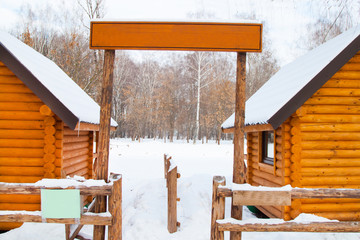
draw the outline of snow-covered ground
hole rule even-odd
[[[110,160],[109,167],[110,171],[123,174],[123,239],[128,240],[144,239],[149,240],[190,240],[208,240],[210,235],[211,194],[212,188],[212,179],[214,175],[225,175],[229,183],[231,179],[232,170],[233,146],[231,142],[222,142],[220,146],[214,143],[202,144],[195,144],[178,141],[171,143],[164,143],[160,140],[143,140],[139,143],[126,139],[111,140]],[[165,182],[163,175],[163,153],[169,154],[176,161],[181,177],[178,181],[178,196],[182,199],[178,204],[178,221],[182,224],[177,233],[169,234],[167,230],[167,198]],[[0,235],[0,240],[25,239],[49,239],[56,240],[65,239],[64,232],[64,225],[54,224],[25,223],[22,227]],[[283,240],[291,238],[293,240],[313,239],[318,240],[340,240],[360,239],[360,234],[345,233],[341,234],[307,233],[243,233],[243,240],[262,240]],[[244,208],[244,219],[254,218],[248,210]],[[91,235],[93,229],[87,225],[82,231]],[[229,201],[227,207],[229,211]]]

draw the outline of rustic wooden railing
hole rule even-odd
[[[180,226],[180,222],[177,221],[177,202],[181,200],[177,196],[177,178],[180,178],[180,173],[177,172],[177,166],[171,166],[171,157],[168,157],[165,153],[164,158],[164,176],[166,180],[166,186],[168,190],[168,223],[167,227],[169,232],[172,233],[176,232],[178,227]]]
[[[279,221],[275,223],[265,219],[263,223],[250,223],[246,221],[231,219],[224,219],[225,213],[225,197],[232,197],[233,204],[238,206],[249,205],[254,205],[291,206],[291,199],[336,198],[360,198],[360,189],[331,189],[323,188],[313,189],[284,187],[280,188],[253,187],[249,186],[234,185],[233,189],[225,187],[226,183],[225,177],[219,176],[214,176],[213,181],[212,206],[211,225],[211,240],[217,240],[224,239],[224,231],[239,232],[245,231],[246,232],[360,232],[360,221],[348,221],[344,222],[334,221],[328,221],[304,223],[291,221]]]
[[[108,240],[122,240],[122,179],[120,174],[111,174],[109,183],[105,183],[104,180],[86,180],[82,181],[71,179],[58,179],[42,180],[36,183],[0,183],[0,194],[25,194],[40,195],[42,189],[79,189],[81,196],[94,196],[96,195],[109,196],[108,212],[100,213],[84,212],[79,219],[69,218],[43,218],[41,211],[0,211],[0,222],[27,222],[50,223],[55,223],[66,224],[65,232],[66,234],[66,238],[71,240],[75,238],[83,225],[97,225],[108,226]],[[75,229],[71,230],[69,224],[76,224]],[[91,211],[94,201],[88,206]],[[95,240],[104,240],[102,239],[94,239]]]

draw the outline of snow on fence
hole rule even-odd
[[[81,196],[93,196],[98,195],[105,196],[109,196],[109,208],[108,212],[100,213],[92,213],[91,211],[94,205],[95,199],[93,201],[85,211],[81,214],[80,219],[72,218],[43,218],[41,211],[0,211],[0,222],[28,222],[51,223],[57,223],[66,224],[65,231],[67,240],[75,239],[79,233],[83,225],[97,225],[108,226],[108,240],[122,240],[122,211],[121,207],[122,197],[122,178],[120,174],[111,174],[109,184],[102,180],[62,179],[44,179],[34,183],[0,183],[0,194],[32,194],[41,195],[41,189],[78,189]],[[95,240],[104,240],[102,239],[94,239]],[[70,225],[75,224],[75,226]]]
[[[177,168],[176,164],[172,161],[171,162],[171,157],[168,157],[165,153],[164,155],[164,176],[166,180],[166,186],[168,190],[168,226],[167,226],[169,233],[173,233],[177,231],[177,227],[179,227],[181,223],[177,221],[177,202],[181,200],[177,196],[177,178],[180,178],[180,173],[177,172]]]
[[[213,179],[212,208],[211,221],[211,240],[217,240],[224,239],[224,231],[241,232],[241,231],[254,232],[360,232],[360,221],[352,221],[340,222],[336,220],[320,219],[316,218],[305,221],[284,221],[281,219],[257,219],[253,222],[244,220],[224,219],[225,213],[225,197],[232,197],[233,204],[238,206],[249,205],[262,205],[285,206],[291,205],[291,199],[298,199],[325,198],[360,198],[360,189],[337,189],[319,188],[315,189],[299,188],[292,188],[289,186],[279,188],[261,187],[254,187],[247,184],[236,184],[231,188],[225,187],[226,183],[225,177],[216,175]]]

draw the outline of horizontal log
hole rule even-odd
[[[305,159],[307,158],[302,158],[299,164],[303,167],[359,167],[360,165],[360,159],[348,158],[331,158],[333,159],[325,158],[313,158]]]
[[[39,189],[43,189],[46,187],[34,186],[34,184],[16,184],[14,183],[10,185],[2,183],[0,183],[0,194],[22,194],[20,195],[27,194],[40,194],[41,190]],[[84,185],[73,185],[69,184],[66,188],[58,187],[59,188],[51,187],[45,189],[79,189],[81,195],[111,195],[112,191],[112,185],[110,184],[105,185],[101,186],[93,186],[89,187]]]
[[[309,185],[313,186],[320,185],[353,185],[360,184],[360,176],[326,176],[322,177],[316,176],[318,177],[302,177],[300,180],[301,184],[304,185]]]
[[[39,130],[44,129],[45,125],[44,126],[44,121],[40,120],[35,121],[31,121],[25,120],[27,121],[17,120],[0,120],[0,129],[15,129],[34,130]]]
[[[317,104],[336,105],[359,105],[360,103],[360,98],[356,97],[340,97],[342,98],[336,97],[320,97],[316,96],[318,97],[311,97],[303,104],[312,104],[317,105]]]
[[[360,79],[360,71],[338,71],[338,72],[334,74],[332,78],[335,79]]]
[[[81,162],[88,161],[89,159],[90,158],[86,155],[81,155],[83,156],[78,156],[73,158],[67,159],[63,161],[63,168],[67,168],[77,164]]]
[[[239,224],[230,222],[226,223],[217,223],[217,227],[219,231],[233,231],[256,232],[359,232],[360,222],[322,222],[304,223],[288,222],[284,222],[276,224],[269,224],[266,219],[263,223],[242,223],[239,220]]]
[[[360,211],[360,204],[358,203],[320,203],[322,204],[316,203],[318,204],[301,204],[301,212],[309,213],[322,212],[345,212],[356,211]]]
[[[78,171],[88,167],[89,164],[88,161],[84,161],[76,164],[74,164],[68,167],[64,168],[63,169],[67,175],[71,175],[70,174]]]
[[[44,139],[45,134],[43,130],[16,130],[0,129],[0,137],[3,139]]]
[[[0,137],[0,148],[8,147],[11,148],[43,148],[45,144],[44,145],[44,140],[36,139],[1,139]]]
[[[88,148],[89,146],[89,142],[78,142],[76,143],[67,143],[63,144],[63,151],[68,151],[84,148]]]
[[[359,158],[360,156],[360,150],[302,150],[301,154],[302,158],[334,158],[332,157],[339,158]]]
[[[0,120],[43,120],[44,118],[44,116],[39,113],[39,112],[23,111],[0,111]]]
[[[36,204],[40,204],[40,195],[27,195],[11,194],[7,194],[5,195],[0,195],[0,203],[21,203]]]
[[[337,141],[335,140],[342,141],[356,141],[360,140],[360,132],[302,132],[301,136],[301,140],[304,141]]]
[[[81,169],[77,171],[73,172],[67,175],[72,177],[75,176],[83,176],[83,177],[87,175],[89,175],[89,172],[90,174],[92,170],[88,168],[85,168]]]
[[[360,141],[302,141],[301,144],[302,149],[305,150],[313,149],[326,150],[351,150],[360,149]]]
[[[35,94],[25,93],[1,93],[0,96],[0,102],[34,102],[34,103],[38,102],[42,102]]]
[[[64,129],[64,135],[67,136],[84,136],[89,135],[89,131],[83,131],[71,130],[70,128],[66,127]]]
[[[40,106],[44,103],[38,102],[34,102],[36,103],[30,102],[0,102],[0,111],[31,111],[35,112],[39,110]]]
[[[323,87],[328,88],[360,88],[360,82],[355,80],[341,79],[329,79],[323,86]]]
[[[354,132],[359,131],[360,133],[360,124],[344,123],[334,123],[330,124],[324,123],[301,123],[300,126],[300,130],[303,132]]]
[[[22,212],[18,213],[8,214],[4,214],[0,212],[0,222],[35,222],[44,223],[42,222],[51,223],[71,224],[94,225],[112,225],[112,216],[106,216],[99,214],[92,213],[89,215],[83,214],[80,219],[69,218],[49,219],[42,219],[41,212],[37,212],[37,214],[32,212],[30,212],[27,214]]]
[[[317,199],[314,198],[310,199],[300,199],[302,205],[303,204],[312,204],[317,203],[315,204],[332,203],[355,203],[360,204],[360,199],[348,198],[315,198]]]
[[[35,167],[38,166],[42,166],[44,165],[44,161],[43,158],[16,158],[0,157],[0,166],[31,166]]]
[[[359,167],[355,168],[357,167],[336,167],[326,168],[322,167],[320,168],[316,167],[314,168],[310,168],[308,167],[306,168],[302,167],[300,173],[301,171],[302,176],[360,176],[360,169]]]
[[[64,143],[68,143],[83,142],[88,142],[89,140],[89,136],[64,136],[63,141]]]
[[[299,118],[302,122],[309,123],[309,122],[312,123],[360,123],[360,115],[340,115],[332,114],[334,115],[328,114],[309,114],[302,117],[299,117]]]
[[[20,183],[33,183],[38,181],[42,179],[43,177],[25,176],[0,176],[0,182]],[[15,191],[14,194],[16,194]]]
[[[21,157],[38,158],[43,157],[44,153],[43,149],[41,148],[0,148],[0,157]]]
[[[34,204],[28,203],[30,204],[24,203],[0,203],[0,211],[3,210],[10,210],[8,211],[15,210],[22,210],[33,211],[40,210],[40,204]]]
[[[360,106],[355,106],[335,105],[316,105],[318,106],[310,105],[306,105],[304,106],[303,106],[307,114],[359,114],[360,112]]]
[[[63,159],[65,160],[71,158],[72,158],[83,155],[88,155],[89,151],[89,149],[87,148],[81,148],[83,149],[79,149],[71,151],[64,151],[63,154]]]
[[[19,85],[5,84],[1,84],[0,82],[0,93],[32,93],[32,92],[27,86],[23,85]]]
[[[349,221],[360,220],[360,212],[358,211],[354,212],[323,212],[313,213],[313,214],[330,219],[335,219],[341,221]]]
[[[274,173],[274,166],[267,164],[263,163],[259,163],[259,170],[267,173],[272,174]]]
[[[330,96],[349,97],[359,97],[360,95],[360,89],[354,88],[351,89],[351,88],[329,88],[322,87],[313,95],[314,97],[319,96]],[[360,72],[359,75],[360,77]]]
[[[271,174],[267,173],[254,169],[252,172],[253,176],[253,180],[261,185],[266,186],[276,187],[277,186],[281,186],[282,184],[282,178],[276,176]],[[262,182],[259,181],[261,180],[257,178],[260,178],[266,180],[266,182]],[[268,183],[272,183],[271,185],[267,185]],[[264,185],[263,183],[264,183],[266,184]]]
[[[6,76],[4,75],[0,77],[0,83],[3,84],[18,84],[22,85],[25,84],[14,75],[8,75]]]
[[[13,175],[22,176],[43,176],[44,174],[44,168],[42,167],[11,167],[5,166],[7,167],[1,166],[0,167],[0,175],[5,176],[15,176]]]
[[[0,66],[0,75],[4,76],[9,75],[14,75],[14,74],[8,67],[4,66]]]

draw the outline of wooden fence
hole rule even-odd
[[[82,213],[80,219],[70,218],[43,218],[41,211],[0,211],[0,222],[27,222],[50,223],[57,223],[66,224],[65,231],[67,240],[71,240],[75,238],[80,231],[83,225],[97,225],[108,226],[108,240],[122,240],[122,179],[120,174],[112,174],[110,177],[110,183],[106,183],[102,180],[89,180],[79,181],[72,179],[51,179],[51,184],[49,184],[43,180],[37,183],[0,183],[0,194],[13,194],[36,195],[40,195],[42,189],[79,189],[81,196],[94,196],[96,195],[109,196],[108,212],[102,213],[96,213],[88,212]],[[87,209],[91,210],[95,199],[94,199]],[[78,225],[73,229],[71,230],[70,224]],[[93,239],[96,240],[104,240],[102,239]]]
[[[224,231],[240,232],[244,231],[249,232],[360,232],[360,221],[352,221],[340,222],[332,221],[304,223],[289,221],[279,221],[279,223],[272,223],[265,219],[263,223],[250,223],[245,221],[230,219],[224,219],[225,213],[225,197],[232,197],[233,204],[238,206],[249,205],[262,205],[285,206],[290,206],[292,199],[335,198],[360,198],[360,189],[334,189],[322,188],[315,189],[297,188],[293,189],[289,188],[268,188],[264,187],[260,188],[247,186],[246,188],[236,187],[232,189],[224,187],[226,183],[225,177],[219,176],[214,176],[213,181],[212,206],[211,225],[211,240],[217,240],[224,239]]]
[[[165,153],[164,158],[164,176],[166,180],[166,186],[168,190],[168,225],[167,227],[169,232],[172,233],[176,232],[178,226],[179,228],[180,224],[177,220],[177,202],[181,200],[177,196],[177,178],[180,178],[180,173],[177,172],[177,166],[171,166],[171,157],[168,157]]]

